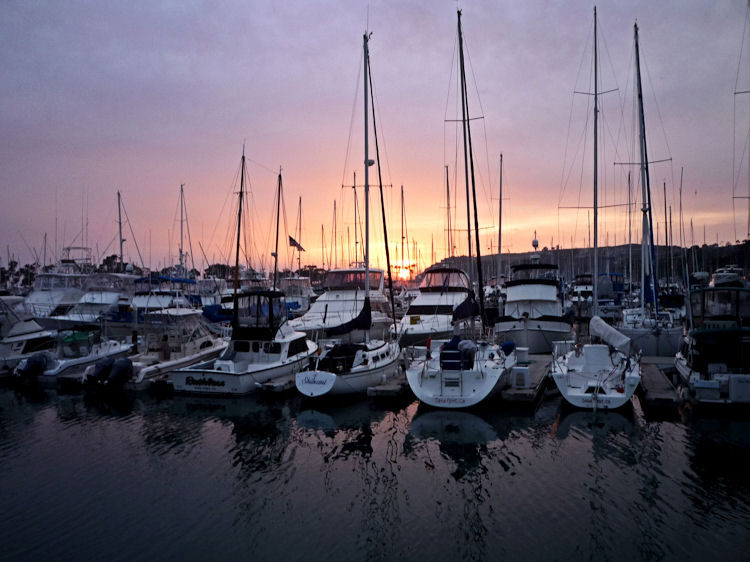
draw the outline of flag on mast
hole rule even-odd
[[[290,234],[289,239],[289,246],[295,247],[297,250],[301,251],[305,251],[305,250]]]

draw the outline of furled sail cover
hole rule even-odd
[[[621,333],[597,316],[595,316],[590,319],[589,331],[592,336],[596,336],[622,353],[628,353],[631,341],[629,337]]]
[[[370,300],[368,296],[364,301],[362,309],[356,317],[349,321],[341,325],[331,328],[327,330],[327,335],[332,336],[343,335],[355,330],[367,330],[371,329],[372,319]]]

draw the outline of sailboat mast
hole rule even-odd
[[[639,116],[641,171],[643,198],[643,233],[644,243],[649,245],[649,270],[651,274],[651,283],[655,314],[658,316],[658,285],[654,265],[655,260],[653,239],[650,183],[645,128],[645,122],[639,52],[638,33],[638,27],[636,22],[634,31],[637,83],[637,93]],[[642,283],[642,306],[645,306],[645,285]],[[642,271],[642,282],[645,280],[645,272]]]
[[[498,286],[502,272],[502,266],[501,262],[502,254],[502,207],[503,185],[503,156],[501,152],[500,157],[500,170],[499,193],[498,235],[498,251],[497,266],[496,283]]]
[[[459,71],[461,79],[462,115],[462,123],[464,158],[464,163],[466,194],[467,230],[468,244],[468,252],[469,262],[471,262],[472,254],[471,225],[469,183],[468,151],[467,134],[467,123],[468,119],[464,83],[464,66],[463,45],[461,21],[461,11],[458,9],[458,33],[459,55]],[[473,277],[473,270],[470,269],[471,277]]]
[[[453,243],[452,236],[451,213],[451,201],[450,197],[449,176],[449,169],[447,165],[445,166],[446,180],[446,188],[447,210],[447,239],[448,257],[453,257]]]
[[[405,260],[404,245],[405,241],[404,232],[404,201],[403,186],[402,184],[400,193],[401,199],[401,268],[403,271]]]
[[[463,124],[464,130],[464,153],[466,158],[468,150],[468,161],[465,161],[465,168],[471,170],[471,182],[474,217],[474,226],[476,246],[477,262],[477,291],[479,295],[480,315],[483,320],[485,316],[484,301],[484,292],[481,257],[478,222],[473,154],[471,139],[465,70],[462,33],[461,28],[461,12],[459,9],[458,14],[459,45],[461,76],[462,108],[462,112],[464,116]],[[469,214],[468,209],[468,171],[467,174],[467,215]],[[471,224],[467,230],[471,231]],[[469,240],[472,238],[469,233]]]
[[[184,237],[183,230],[184,215],[183,217],[184,205],[184,184],[180,184],[180,237],[179,256],[179,260],[180,276],[184,275],[184,267],[183,241]]]
[[[594,7],[594,142],[593,146],[594,158],[593,195],[593,212],[594,216],[593,223],[593,298],[593,315],[598,315],[598,237],[598,112],[598,55],[597,32],[597,20],[596,7]]]
[[[237,326],[239,316],[238,305],[239,270],[239,261],[241,234],[242,212],[242,208],[244,189],[245,167],[245,158],[244,145],[241,161],[240,190],[239,195],[238,218],[236,251],[235,262],[234,289],[233,298],[233,315],[232,326]]]
[[[119,239],[120,253],[119,252],[120,264],[120,271],[123,272],[123,244],[124,240],[122,236],[122,218],[121,213],[122,209],[121,204],[121,194],[119,190],[117,191],[118,211]]]
[[[281,167],[278,174],[277,189],[276,233],[275,240],[275,250],[273,254],[274,260],[273,291],[275,291],[277,287],[278,261],[278,243],[279,233],[280,211],[280,204],[282,185]]]
[[[301,247],[301,239],[302,217],[301,197],[300,195],[298,206],[298,215],[299,219],[298,224],[297,240]],[[301,270],[301,250],[297,247],[298,259],[298,275]]]
[[[664,220],[665,240],[665,247],[667,251],[667,257],[671,252],[669,243],[668,222],[667,208],[666,189],[666,182],[663,182],[664,206],[664,214],[665,222]],[[667,273],[666,275],[668,283],[671,283],[671,275],[669,269],[669,263],[668,258],[664,262],[664,269]]]
[[[364,253],[365,267],[365,306],[369,306],[370,288],[369,239],[369,167],[372,163],[369,158],[368,107],[368,73],[369,67],[368,32],[363,35],[364,49],[364,172],[365,176],[364,185],[365,209],[365,249]],[[368,329],[365,334],[365,342],[369,344],[370,334]]]

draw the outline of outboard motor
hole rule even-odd
[[[113,358],[106,358],[97,362],[94,367],[92,373],[87,376],[86,381],[87,384],[98,385],[104,384],[109,376],[115,361]]]
[[[23,379],[34,380],[39,376],[42,375],[47,368],[49,359],[47,355],[43,353],[37,353],[20,363],[16,370],[16,374]]]
[[[115,360],[106,382],[107,386],[113,388],[120,388],[133,376],[133,365],[131,359],[125,357]]]

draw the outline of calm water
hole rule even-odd
[[[112,401],[45,391],[32,394],[0,389],[0,559],[80,559],[415,560],[746,560],[750,558],[750,421],[735,419],[652,420],[636,404],[627,414],[566,412],[558,397],[545,400],[536,411],[504,412],[501,404],[475,413],[431,411],[406,398],[399,404],[379,404],[361,398],[351,403],[312,403],[299,397],[222,400],[177,397],[163,400],[142,396]]]

